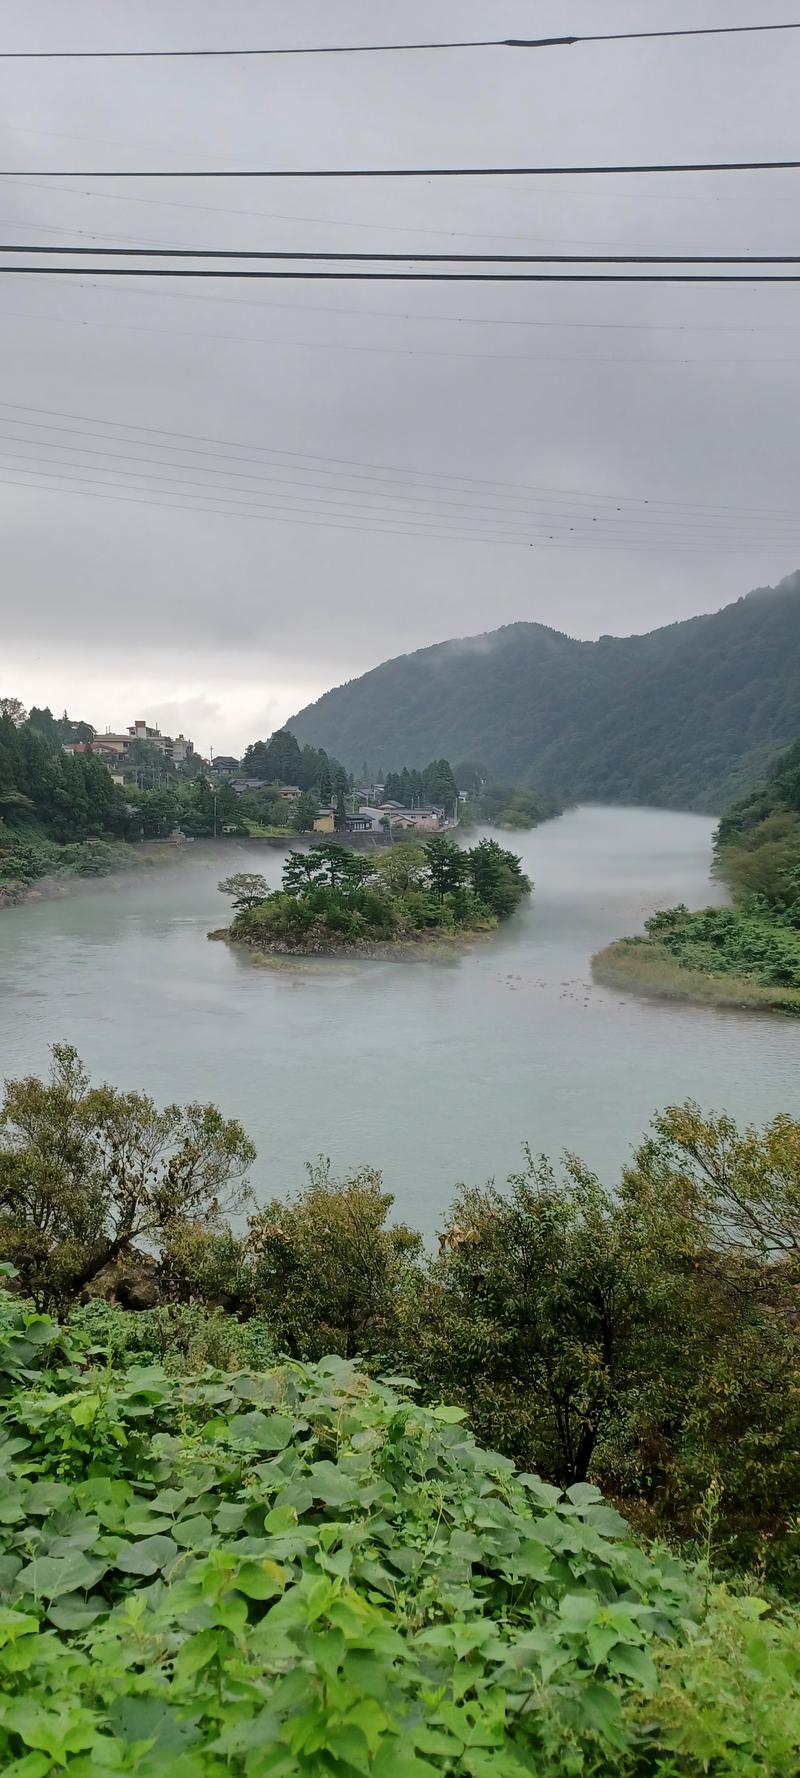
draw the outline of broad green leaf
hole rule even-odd
[[[606,1503],[590,1506],[584,1516],[585,1523],[605,1538],[622,1538],[630,1535],[630,1525],[616,1509]]]
[[[443,1404],[431,1409],[433,1418],[448,1425],[457,1425],[466,1419],[466,1411],[456,1406]]]
[[[19,1636],[34,1634],[39,1630],[39,1622],[35,1616],[17,1611],[3,1605],[0,1609],[0,1647],[16,1641]]]
[[[324,1460],[311,1465],[308,1476],[308,1484],[313,1490],[314,1498],[331,1507],[341,1506],[355,1501],[358,1497],[358,1481],[355,1477],[349,1476],[343,1468],[329,1461]]]
[[[278,1413],[268,1414],[255,1410],[249,1413],[234,1415],[228,1423],[232,1439],[237,1443],[249,1445],[260,1451],[281,1451],[287,1447],[292,1436],[294,1422]]]
[[[654,1662],[648,1653],[642,1648],[629,1645],[619,1645],[609,1654],[608,1665],[610,1671],[637,1681],[650,1696],[654,1693],[658,1684],[658,1675]]]
[[[15,1593],[53,1599],[80,1589],[87,1590],[92,1587],[105,1571],[106,1564],[94,1558],[89,1558],[81,1551],[76,1551],[63,1557],[56,1558],[47,1556],[35,1557],[30,1564],[19,1572],[15,1581]]]
[[[149,1509],[146,1505],[136,1503],[126,1513],[124,1519],[124,1530],[133,1537],[153,1535],[164,1532],[172,1532],[172,1516]]]
[[[57,1602],[50,1605],[47,1614],[49,1621],[62,1631],[79,1631],[87,1628],[108,1610],[107,1604],[95,1594],[87,1600],[75,1594],[68,1594]]]
[[[210,1519],[203,1514],[199,1514],[189,1519],[178,1520],[172,1524],[171,1535],[175,1542],[183,1548],[198,1548],[204,1546],[214,1535],[213,1527]]]
[[[441,1778],[441,1767],[435,1767],[428,1761],[408,1749],[407,1743],[399,1737],[385,1736],[374,1760],[372,1768],[373,1778]]]
[[[162,1535],[154,1535],[135,1542],[131,1542],[121,1545],[114,1560],[114,1567],[124,1573],[147,1577],[151,1576],[159,1572],[178,1555],[177,1545],[170,1536]]]
[[[580,1710],[588,1725],[613,1745],[620,1747],[624,1745],[624,1738],[620,1729],[621,1718],[619,1701],[612,1689],[595,1681],[582,1685],[578,1695]]]
[[[241,1635],[247,1622],[248,1612],[246,1600],[240,1593],[228,1592],[215,1601],[213,1608],[214,1614],[218,1622],[235,1635]]]
[[[285,1505],[280,1507],[273,1508],[265,1517],[265,1531],[272,1535],[279,1535],[294,1529],[298,1521],[298,1516],[294,1507],[290,1505]]]
[[[578,1594],[567,1594],[559,1601],[559,1615],[569,1629],[573,1630],[585,1628],[594,1618],[601,1606],[597,1596],[591,1593],[580,1593]]]
[[[37,1516],[47,1516],[63,1508],[70,1499],[72,1491],[67,1484],[51,1481],[42,1481],[33,1485],[27,1494],[25,1504],[28,1515]]]
[[[283,1592],[286,1580],[286,1571],[277,1564],[267,1559],[259,1561],[243,1561],[235,1574],[235,1587],[249,1598],[260,1600],[272,1598]]]
[[[571,1485],[566,1491],[566,1498],[575,1505],[581,1507],[592,1505],[602,1501],[601,1490],[593,1484],[582,1482]]]
[[[176,1662],[176,1678],[184,1680],[205,1667],[214,1659],[217,1654],[229,1645],[224,1632],[214,1628],[209,1628],[194,1635],[187,1640],[180,1649]]]

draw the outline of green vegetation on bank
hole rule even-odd
[[[479,823],[486,823],[507,830],[528,830],[563,813],[563,803],[557,798],[539,791],[509,784],[488,782],[483,769],[469,761],[454,769],[459,788],[466,792],[467,800],[461,805],[460,818],[462,827],[470,828]]]
[[[291,725],[302,741],[332,747],[344,761],[403,759],[414,765],[435,756],[480,760],[490,778],[532,786],[563,799],[720,811],[759,777],[771,755],[791,741],[797,728],[796,662],[800,648],[800,572],[773,588],[763,588],[713,614],[676,623],[647,634],[582,641],[536,623],[516,623],[487,634],[448,641],[387,662],[328,693],[298,714]]]
[[[271,892],[264,878],[246,872],[221,881],[219,888],[233,899],[236,912],[227,936],[234,942],[265,950],[310,954],[363,946],[405,943],[488,931],[509,915],[532,888],[518,857],[488,839],[465,851],[444,836],[433,836],[424,845],[401,843],[378,855],[361,855],[334,841],[317,842],[308,851],[291,851],[284,864],[282,889]]]
[[[86,723],[54,718],[48,709],[25,711],[17,699],[3,697],[0,701],[0,905],[22,899],[34,884],[48,877],[104,876],[138,862],[129,842],[166,837],[175,828],[192,837],[209,836],[237,817],[237,800],[230,784],[213,785],[196,759],[191,770],[174,771],[157,755],[164,783],[146,790],[133,783],[118,784],[91,746],[94,730]],[[64,752],[64,742],[81,742],[84,752]],[[146,750],[146,742],[131,745]]]
[[[734,906],[690,912],[684,905],[657,913],[645,923],[646,937],[617,940],[592,961],[597,978],[666,997],[693,999],[723,1006],[751,1007],[800,1014],[800,742],[778,757],[762,783],[724,814],[715,837],[715,870],[731,887]]]

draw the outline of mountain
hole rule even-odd
[[[444,642],[389,661],[328,693],[299,713],[289,725],[301,742],[324,747],[357,771],[366,760],[371,770],[418,766],[432,757],[477,760],[489,776],[530,784],[558,795],[587,800],[643,803],[718,811],[758,779],[774,751],[792,741],[800,729],[800,569],[773,588],[761,588],[717,612],[676,623],[644,635],[583,641],[535,623],[516,623],[482,635]]]

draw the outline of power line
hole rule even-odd
[[[115,296],[126,293],[175,302],[192,302],[216,306],[263,309],[281,309],[300,316],[323,314],[350,315],[360,318],[394,319],[474,326],[497,326],[521,328],[587,330],[695,332],[800,332],[799,323],[705,323],[686,323],[676,324],[647,322],[563,321],[479,315],[474,316],[404,310],[400,311],[320,304],[298,309],[296,302],[268,301],[193,293],[186,291],[150,290],[143,286],[134,287],[112,286]],[[87,278],[81,289],[100,289]],[[109,323],[93,323],[97,325],[122,325]]]
[[[109,321],[104,319],[26,311],[1,311],[6,317],[81,327],[168,334],[188,338],[208,338],[243,344],[262,344],[415,356],[485,357],[501,360],[505,357],[533,362],[549,362],[564,358],[573,362],[656,362],[673,363],[734,362],[748,363],[797,362],[797,358],[668,358],[614,359],[556,354],[537,355],[491,353],[420,346],[371,345],[349,341],[317,341],[266,336]],[[233,300],[228,306],[279,309],[303,318],[326,314],[464,325],[469,327],[498,326],[539,328],[548,330],[615,331],[646,331],[765,334],[800,331],[800,324],[678,324],[553,321],[425,314],[316,305],[310,308],[299,308],[293,303],[239,302]],[[192,296],[187,292],[150,291],[142,287],[115,286],[112,293],[162,297],[177,301],[226,302],[224,298]],[[78,288],[91,290],[100,288],[88,282]]]
[[[363,232],[386,232],[445,236],[452,238],[514,240],[543,243],[595,245],[594,241],[575,236],[560,238],[549,235],[537,237],[531,235],[500,233],[489,230],[437,228],[415,224],[401,225],[384,221],[377,223],[299,213],[271,212],[217,205],[207,205],[184,200],[167,200],[126,193],[106,193],[94,191],[90,188],[26,183],[21,179],[4,178],[3,183],[26,191],[39,190],[99,199],[106,202],[125,202],[151,207],[190,210],[203,214],[235,216],[253,219],[281,220],[317,224],[329,228],[345,228]],[[619,248],[630,247],[630,242],[611,241],[605,244]],[[681,194],[685,201],[703,201]],[[565,193],[562,186],[559,196]],[[15,223],[2,226],[19,226]]]
[[[590,367],[612,364],[645,365],[664,368],[735,364],[745,366],[800,364],[798,355],[757,355],[630,356],[602,354],[496,352],[406,345],[380,345],[358,342],[284,337],[110,321],[105,319],[34,313],[29,309],[24,311],[0,310],[2,316],[29,322],[73,326],[88,332],[100,329],[151,334],[182,339],[215,340],[244,347],[253,346],[296,351],[322,351],[417,358],[484,360],[496,364],[525,362],[542,366],[568,363]],[[723,329],[719,331],[771,331],[757,328]],[[619,331],[624,325],[598,323],[600,327],[615,325]],[[555,323],[541,323],[542,326],[559,326]],[[593,325],[565,323],[564,326]],[[262,305],[284,307],[292,305]]]
[[[766,277],[757,273],[635,273],[500,273],[393,271],[235,269],[231,268],[131,267],[91,266],[92,277],[120,277],[260,280],[426,282],[513,283],[584,283],[783,284],[800,282],[800,273],[777,273]],[[0,275],[53,276],[86,276],[81,266],[0,265]]]
[[[444,542],[485,542],[527,549],[589,549],[594,553],[609,551],[631,555],[652,555],[652,551],[664,549],[659,541],[621,546],[615,541],[563,542],[550,535],[545,539],[530,539],[515,534],[486,537],[475,533],[420,531],[407,528],[343,523],[336,517],[306,519],[298,514],[284,514],[256,509],[246,510],[170,501],[135,497],[135,493],[98,493],[80,482],[74,487],[53,487],[42,482],[23,482],[5,476],[0,482],[5,487],[28,487],[37,493],[78,495],[86,500],[112,500],[137,507],[157,507],[174,512],[201,512],[221,517],[242,517],[276,525],[294,525],[301,530],[345,530],[375,537],[407,537]],[[717,555],[738,555],[742,549],[755,549],[763,554],[764,543],[760,541],[753,544],[734,543],[729,550],[714,544],[685,544],[683,553],[701,553],[708,550]],[[49,480],[76,480],[72,477],[61,477],[54,468]],[[38,471],[20,471],[32,475]]]
[[[736,35],[798,30],[800,23],[783,23],[571,35],[535,38],[510,38],[483,40],[459,40],[269,47],[240,47],[140,50],[118,50],[0,51],[0,60],[84,60],[265,58],[328,55],[382,54],[427,51],[446,51],[497,47],[524,50],[540,50],[575,46],[580,44],[657,39]]]
[[[118,246],[110,247],[39,244],[0,243],[0,253],[30,253],[51,256],[94,256],[132,258],[198,258],[220,260],[355,262],[359,263],[536,264],[703,265],[771,265],[800,264],[800,255],[734,254],[699,255],[685,254],[621,254],[602,252],[587,254],[528,254],[314,250],[217,249],[157,246]]]
[[[177,179],[250,179],[455,178],[615,175],[667,173],[794,170],[800,167],[800,160],[787,160],[589,165],[538,166],[357,168],[233,169],[136,170],[12,169],[0,170],[0,178]]]
[[[637,529],[643,529],[652,537],[656,526],[668,537],[714,536],[704,523],[703,516],[652,512],[648,518],[629,513],[621,507],[595,515],[585,512],[556,513],[536,507],[529,495],[520,510],[499,506],[500,499],[510,499],[507,494],[495,494],[492,500],[477,499],[471,491],[405,483],[392,483],[387,477],[373,478],[381,483],[381,491],[361,487],[351,488],[340,484],[332,488],[318,481],[304,482],[296,479],[298,474],[317,474],[321,472],[294,468],[294,475],[278,475],[274,472],[291,466],[262,463],[252,458],[221,458],[223,463],[238,467],[221,469],[218,462],[210,466],[171,461],[162,457],[131,456],[125,451],[104,451],[83,445],[82,436],[109,440],[116,444],[134,444],[147,451],[147,441],[119,439],[102,432],[83,432],[47,423],[13,420],[14,424],[37,425],[79,440],[78,444],[68,444],[65,439],[58,440],[21,438],[0,431],[0,440],[15,445],[32,445],[45,450],[65,450],[114,462],[115,468],[100,473],[118,474],[138,480],[149,475],[170,483],[183,478],[163,475],[163,468],[181,470],[241,482],[255,482],[267,488],[294,488],[305,494],[335,494],[335,500],[311,501],[312,505],[340,504],[342,499],[363,501],[369,498],[385,503],[390,500],[400,504],[399,518],[414,512],[415,506],[435,510],[421,516],[437,518],[436,508],[456,508],[455,516],[469,522],[473,512],[497,514],[494,522],[524,526],[544,524],[565,526],[574,533],[579,525],[604,524],[620,525],[635,538]],[[51,465],[77,468],[87,473],[100,466],[76,464],[62,458],[40,458],[18,450],[14,460],[34,463],[44,472]],[[753,541],[746,530],[756,521],[747,517],[738,518],[732,528],[729,516],[714,515],[714,523],[725,523],[727,535]],[[158,447],[193,456],[219,457],[219,453],[197,451],[185,446],[162,446]],[[789,516],[788,524],[793,528],[793,536],[782,541],[799,542],[800,513]],[[247,463],[254,464],[263,472],[258,476],[237,466]],[[116,470],[116,463],[133,463],[144,467],[132,470]],[[350,481],[360,479],[357,471],[344,472]],[[258,488],[243,492],[250,499],[260,493]],[[284,501],[295,503],[296,495],[280,495]],[[411,487],[411,496],[393,490],[405,487]],[[431,493],[453,496],[442,499],[429,499]],[[237,498],[229,489],[216,491]],[[0,451],[0,456],[9,456],[8,452]],[[780,530],[788,530],[784,522]]]
[[[507,497],[523,499],[533,494],[573,500],[628,502],[651,508],[664,507],[720,513],[750,513],[763,518],[800,517],[794,510],[751,508],[715,502],[675,501],[654,497],[633,496],[616,491],[578,490],[505,482],[495,479],[359,460],[341,459],[326,454],[298,451],[245,441],[240,441],[111,419],[106,416],[87,415],[12,402],[0,398],[0,408],[10,408],[16,412],[42,415],[46,420],[65,419],[149,434],[161,440],[169,438],[182,440],[181,445],[162,446],[173,451],[182,449],[189,454],[186,442],[215,445],[227,450],[258,450],[263,454],[301,459],[314,464],[336,465],[335,469],[317,473],[340,473],[354,469],[367,471],[373,479],[387,475],[416,476],[428,483],[440,482],[465,483],[472,487],[487,487],[507,490]],[[19,423],[41,425],[39,420]],[[131,443],[148,441],[120,440]]]

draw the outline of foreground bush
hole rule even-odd
[[[759,1130],[740,1131],[728,1117],[707,1118],[691,1104],[664,1112],[613,1192],[570,1157],[561,1172],[528,1154],[525,1169],[503,1186],[462,1189],[445,1215],[438,1256],[430,1256],[416,1231],[392,1219],[393,1199],[369,1167],[336,1181],[323,1162],[311,1168],[303,1191],[257,1205],[245,1177],[254,1153],[241,1129],[211,1106],[158,1109],[145,1096],[90,1085],[72,1050],[58,1047],[51,1079],[8,1082],[0,1116],[0,1257],[17,1267],[16,1287],[40,1308],[67,1307],[118,1360],[158,1358],[172,1372],[208,1363],[225,1370],[262,1362],[278,1352],[307,1363],[331,1353],[358,1359],[371,1374],[413,1373],[426,1400],[458,1403],[478,1439],[563,1488],[590,1481],[606,1489],[650,1531],[694,1540],[697,1514],[710,1488],[719,1494],[719,1541],[729,1565],[753,1567],[789,1595],[800,1596],[800,1538],[792,1521],[800,1491],[800,1122],[784,1115]],[[98,1298],[136,1310],[138,1317],[110,1316]],[[231,1226],[223,1213],[249,1206],[247,1223]]]
[[[575,1486],[565,1495],[473,1443],[456,1409],[414,1407],[400,1379],[371,1384],[344,1360],[172,1378],[156,1365],[120,1371],[86,1355],[55,1324],[0,1296],[0,1448],[4,1470],[0,1536],[0,1765],[7,1778],[79,1778],[134,1772],[140,1778],[547,1778],[560,1774],[746,1775],[795,1770],[800,1741],[795,1679],[800,1651],[795,1618],[771,1619],[765,1604],[709,1594],[709,1578],[661,1551],[645,1554],[593,1486]],[[744,1710],[743,1691],[757,1673],[764,1688],[758,1709]]]

